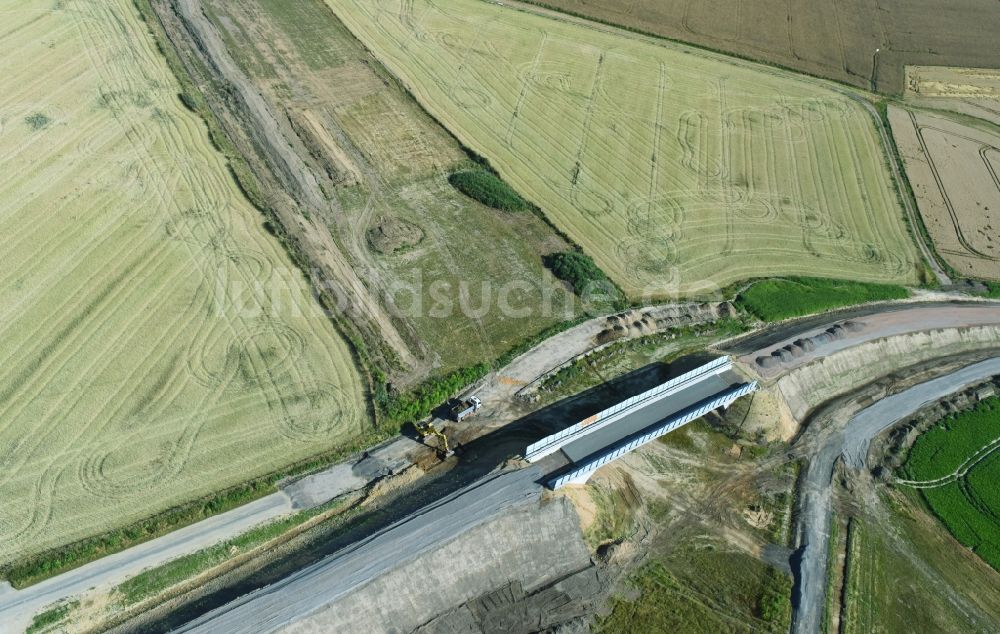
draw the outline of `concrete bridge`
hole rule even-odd
[[[549,436],[527,447],[524,457],[532,463],[560,451],[572,465],[548,481],[548,486],[554,489],[570,484],[581,484],[587,481],[594,471],[613,460],[714,410],[727,407],[738,398],[757,390],[756,382],[744,383],[735,372],[730,357],[722,357],[595,414],[555,434]]]

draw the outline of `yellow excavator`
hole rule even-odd
[[[423,441],[432,436],[439,438],[441,447],[436,448],[442,459],[449,457],[454,453],[450,448],[448,438],[443,432],[439,430],[430,422],[419,422],[414,424],[416,431],[421,434]]]

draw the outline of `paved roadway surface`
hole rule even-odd
[[[68,573],[38,583],[22,590],[13,590],[7,585],[0,587],[0,632],[23,632],[35,613],[57,600],[97,587],[111,587],[140,572],[144,569],[174,558],[212,545],[229,536],[240,534],[259,524],[292,512],[292,501],[283,493],[277,492],[223,514],[217,515],[129,549],[89,563]]]
[[[800,542],[804,545],[798,567],[796,606],[792,630],[796,634],[814,634],[820,632],[827,584],[827,562],[829,531],[832,511],[831,482],[836,461],[842,455],[847,465],[855,470],[864,468],[870,441],[887,428],[908,417],[923,407],[991,376],[1000,374],[1000,358],[994,358],[968,366],[948,375],[931,380],[879,401],[855,415],[842,430],[829,436],[810,461],[804,476],[802,491],[802,509],[799,526]]]
[[[229,634],[274,632],[333,602],[369,581],[485,522],[509,509],[539,500],[542,488],[538,481],[543,473],[538,467],[531,467],[489,476],[415,513],[360,542],[344,549],[276,583],[246,595],[191,622],[175,631],[210,633],[225,632]]]

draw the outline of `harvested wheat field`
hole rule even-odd
[[[366,420],[363,387],[347,346],[312,302],[310,291],[277,242],[262,229],[262,217],[244,200],[208,139],[206,128],[178,99],[179,88],[130,0],[1,0],[0,38],[4,72],[0,79],[0,232],[5,238],[0,301],[0,563],[114,528],[349,442],[363,431]]]
[[[873,121],[860,104],[817,83],[798,79],[777,71],[677,45],[659,43],[472,0],[376,0],[326,0],[342,20],[412,91],[417,98],[465,143],[491,160],[505,178],[532,200],[634,299],[703,294],[743,279],[774,275],[817,275],[875,282],[914,282],[917,278],[917,258],[906,231]]]
[[[944,116],[890,107],[889,120],[924,222],[942,258],[961,275],[1000,280],[1000,143],[1000,135],[986,124],[975,124],[973,119],[966,118],[968,125]]]

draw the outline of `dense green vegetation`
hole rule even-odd
[[[627,304],[623,293],[608,279],[606,275],[596,264],[590,256],[578,251],[567,251],[548,255],[543,258],[545,264],[556,277],[570,284],[579,296],[593,299],[596,294],[607,297],[616,309],[624,308]]]
[[[902,299],[909,296],[909,291],[904,286],[865,283],[808,277],[763,280],[754,284],[738,296],[736,303],[764,321],[772,321],[811,314],[842,307],[882,300]]]
[[[497,176],[491,172],[481,169],[473,169],[452,173],[449,177],[449,183],[465,195],[490,207],[505,211],[528,211],[533,209],[532,205],[525,200],[512,188]]]
[[[1000,479],[1000,451],[993,451],[975,463],[964,476],[941,486],[921,489],[921,494],[933,512],[960,542],[971,549],[994,568],[1000,570],[1000,489],[995,485]],[[929,480],[946,476],[952,473],[982,448],[1000,437],[1000,398],[991,398],[971,410],[948,416],[920,437],[911,450],[904,468],[908,478],[916,480]]]
[[[925,489],[921,491],[932,510],[960,542],[971,549],[994,568],[1000,570],[1000,498],[996,485],[1000,478],[1000,453],[994,452],[990,457],[980,463],[964,479],[940,487]]]
[[[492,367],[487,363],[481,363],[473,366],[459,369],[439,378],[424,383],[411,392],[390,396],[383,391],[378,391],[376,399],[385,399],[382,403],[387,421],[394,424],[399,424],[409,421],[419,420],[430,414],[433,409],[443,404],[456,392],[484,376]]]
[[[907,478],[913,480],[930,480],[950,475],[978,450],[1000,436],[1000,398],[994,397],[979,403],[971,410],[949,414],[920,436],[909,451],[904,469]]]

